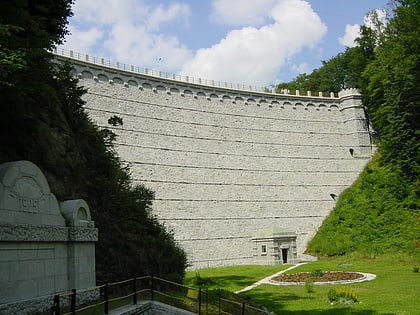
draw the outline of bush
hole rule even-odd
[[[215,283],[212,279],[207,277],[203,277],[198,273],[197,272],[195,276],[192,280],[192,284],[195,286],[201,287],[205,287],[211,285]]]
[[[323,271],[319,269],[316,269],[311,271],[311,276],[314,277],[322,277],[324,276],[324,272]]]
[[[310,279],[306,279],[305,282],[305,289],[307,293],[313,293],[314,291],[314,285],[312,280]]]
[[[348,304],[352,304],[353,303],[358,302],[358,295],[356,291],[351,289],[346,288],[342,288],[340,289],[330,289],[328,293],[328,299],[330,303]]]
[[[414,266],[413,268],[413,272],[416,273],[420,272],[419,271],[419,267],[418,266]]]

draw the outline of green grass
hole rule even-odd
[[[187,272],[184,281],[185,285],[194,287],[198,286],[195,280],[198,278],[202,278],[205,284],[201,285],[209,290],[219,288],[233,292],[237,291],[252,284],[257,281],[287,268],[291,265],[278,265],[276,266],[237,266],[214,268],[203,269]]]
[[[308,293],[303,286],[284,286],[262,285],[250,291],[242,293],[241,296],[249,298],[253,301],[265,306],[276,314],[328,315],[333,314],[344,315],[349,314],[360,315],[364,314],[371,315],[415,315],[420,314],[420,273],[413,272],[413,267],[419,264],[419,258],[410,257],[405,255],[387,255],[370,259],[353,256],[345,256],[337,258],[324,259],[295,268],[294,272],[312,271],[318,269],[326,271],[343,270],[373,273],[378,276],[375,280],[366,282],[342,285],[314,285],[314,293]],[[283,266],[237,266],[239,267],[215,268],[202,270],[187,273],[186,279],[193,279],[198,271],[201,277],[206,277],[214,280],[213,288],[222,283],[222,288],[234,291],[242,288],[280,270]],[[327,300],[328,291],[332,288],[345,288],[357,291],[360,302],[349,305],[331,305]],[[340,268],[340,264],[352,264],[352,267]]]
[[[380,162],[381,155],[375,154],[353,185],[341,193],[334,209],[324,221],[314,237],[309,243],[307,249],[308,253],[318,256],[333,256],[346,254],[357,251],[373,256],[385,253],[401,252],[412,253],[416,252],[420,246],[420,189],[419,180],[409,181],[391,166],[383,166]]]

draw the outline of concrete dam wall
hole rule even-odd
[[[280,94],[253,90],[237,86],[215,86],[199,79],[167,77],[154,75],[115,63],[107,65],[103,60],[71,55],[57,56],[57,60],[70,59],[74,64],[75,74],[88,91],[84,97],[87,111],[99,126],[108,128],[117,134],[116,149],[123,161],[129,164],[134,182],[143,184],[155,191],[156,197],[152,211],[174,234],[176,240],[185,250],[192,268],[257,263],[260,249],[253,247],[252,240],[259,231],[269,228],[296,233],[296,247],[289,249],[301,260],[307,244],[334,206],[338,195],[353,183],[372,155],[370,136],[359,92],[353,89],[345,90],[336,95],[321,96]],[[111,126],[107,120],[114,115],[122,117],[123,126]]]

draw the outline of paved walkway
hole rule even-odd
[[[306,263],[299,263],[297,264],[292,266],[275,274],[269,276],[251,285],[240,290],[235,292],[236,294],[248,291],[262,284],[269,284],[271,279],[274,277],[284,273],[295,268],[304,264]]]

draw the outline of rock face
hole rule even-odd
[[[121,157],[131,168],[134,181],[143,183],[157,193],[153,208],[159,220],[174,232],[175,238],[186,251],[192,268],[254,263],[252,239],[258,230],[269,228],[283,228],[296,234],[297,259],[301,259],[306,245],[335,204],[336,197],[355,180],[372,154],[372,146],[359,92],[352,89],[328,97],[279,94],[250,91],[235,87],[227,88],[201,84],[202,80],[181,80],[164,78],[131,71],[115,69],[88,61],[74,59],[75,73],[89,92],[84,97],[89,114],[98,125],[108,128],[117,134],[117,150]],[[108,124],[108,119],[115,115],[123,119],[123,125],[114,127]]]

